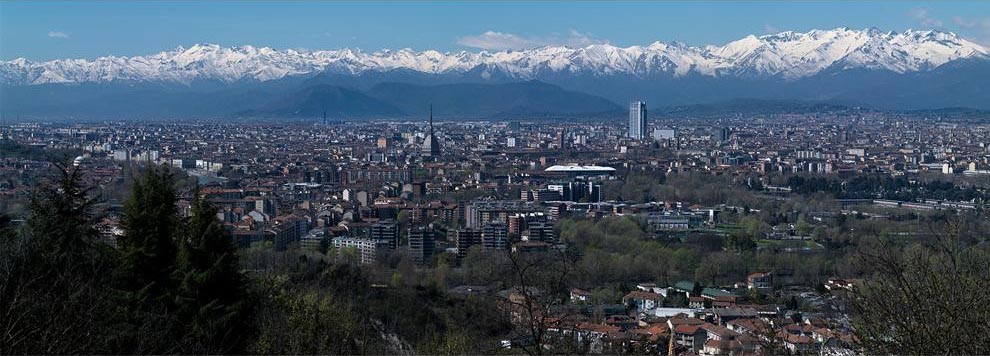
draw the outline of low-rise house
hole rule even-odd
[[[820,344],[835,340],[837,336],[833,331],[827,328],[815,328],[812,332],[810,336],[815,342]]]
[[[667,323],[668,330],[673,330],[673,342],[677,345],[689,348],[693,351],[697,351],[702,348],[706,339],[707,333],[701,326],[706,323],[703,320],[691,317],[684,314],[679,314],[672,317],[668,318]]]
[[[715,300],[721,297],[737,297],[737,295],[724,289],[707,287],[702,289],[701,296],[707,299],[711,300]]]
[[[616,333],[621,331],[620,327],[593,323],[583,323],[575,326],[575,336],[578,344],[585,344],[589,345],[592,352],[601,352],[604,346],[604,342],[610,333]]]
[[[733,355],[738,353],[743,350],[742,344],[738,341],[734,340],[716,340],[710,339],[705,342],[705,344],[700,354],[709,356],[728,355]]]
[[[853,279],[848,279],[830,278],[824,286],[828,290],[832,291],[841,290],[846,290],[851,291],[858,282],[859,284],[859,280]]]
[[[661,337],[666,336],[670,334],[670,329],[666,323],[658,323],[651,325],[646,329],[650,334],[649,340],[655,342],[659,341]]]
[[[764,273],[759,272],[750,274],[747,278],[747,287],[750,289],[754,289],[764,291],[772,289],[772,281],[773,283],[772,273],[770,272]]]
[[[807,352],[814,349],[815,343],[813,339],[807,336],[798,334],[793,334],[782,330],[778,335],[778,338],[786,349],[793,354]]]
[[[769,304],[765,305],[749,305],[745,307],[756,311],[759,317],[764,318],[768,318],[772,319],[780,316],[784,312],[784,308],[782,306],[775,304]]]
[[[624,331],[640,327],[639,326],[639,321],[634,318],[627,315],[615,315],[607,317],[604,321],[604,324],[619,327],[623,331]]]
[[[718,296],[712,303],[712,308],[732,308],[737,306],[737,298],[734,296]]]
[[[570,299],[571,303],[587,303],[592,300],[592,296],[590,292],[577,288],[572,288],[570,291]]]
[[[756,310],[748,308],[717,308],[710,311],[714,316],[714,319],[717,324],[722,325],[734,320],[741,319],[753,319],[758,317],[758,314]]]
[[[657,293],[635,290],[637,291],[632,291],[625,295],[622,300],[625,305],[635,305],[638,311],[644,311],[654,309],[661,306],[664,299],[664,297]]]
[[[747,354],[754,354],[758,352],[761,348],[761,344],[762,340],[760,337],[745,333],[743,333],[734,340],[739,342],[741,348],[740,352]]]
[[[707,339],[712,340],[733,340],[742,334],[731,330],[726,327],[709,323],[706,323],[701,326],[706,332]]]
[[[657,292],[658,286],[654,283],[640,283],[636,286],[638,290],[648,292],[652,292],[656,293]]]
[[[747,334],[762,335],[767,333],[771,328],[769,324],[758,318],[753,318],[749,319],[737,319],[729,321],[724,325],[731,330],[741,334]]]
[[[680,281],[675,284],[672,289],[677,292],[684,293],[689,299],[695,287],[695,283],[690,281]]]
[[[702,349],[706,340],[707,333],[702,329],[700,325],[681,324],[676,326],[674,329],[674,343],[678,345],[686,347],[693,351],[698,351]]]

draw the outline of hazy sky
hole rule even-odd
[[[144,55],[198,43],[214,43],[226,46],[252,45],[279,48],[314,49],[359,48],[368,52],[388,48],[438,49],[443,51],[520,49],[544,45],[562,44],[575,46],[604,42],[624,46],[676,41],[694,45],[721,44],[748,35],[793,30],[876,27],[889,32],[910,29],[945,29],[985,44],[990,44],[990,2],[789,2],[785,3],[763,2],[497,2],[440,3],[422,2],[374,3],[330,2],[108,2],[18,2],[0,1],[0,60],[24,57],[37,61],[58,58],[93,58],[105,55]]]

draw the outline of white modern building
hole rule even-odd
[[[647,115],[646,102],[641,101],[630,102],[629,111],[629,118],[628,137],[633,139],[642,140],[646,134],[646,127]]]
[[[670,140],[675,139],[676,135],[675,130],[671,129],[660,129],[658,128],[653,130],[653,138],[656,140]]]

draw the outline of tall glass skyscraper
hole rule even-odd
[[[630,102],[629,113],[629,118],[628,137],[639,140],[642,140],[646,134],[646,127],[647,115],[646,102],[641,101]]]

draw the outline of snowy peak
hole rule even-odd
[[[478,69],[483,77],[497,73],[520,79],[534,79],[546,74],[563,73],[581,73],[601,76],[624,75],[647,77],[658,75],[681,76],[694,73],[707,76],[766,77],[793,80],[814,75],[828,69],[873,69],[903,73],[929,70],[955,60],[967,58],[990,59],[990,49],[959,37],[952,32],[907,30],[901,33],[885,32],[875,28],[860,30],[839,28],[830,30],[814,30],[802,33],[790,31],[761,36],[748,36],[721,46],[693,47],[678,43],[656,42],[647,46],[617,47],[605,43],[578,48],[548,46],[521,51],[444,53],[433,50],[417,52],[407,48],[369,53],[350,49],[316,51],[282,50],[254,46],[224,47],[213,44],[197,44],[147,56],[124,57],[108,56],[91,60],[71,59],[36,62],[21,58],[0,63],[0,83],[12,85],[127,81],[150,82],[189,83],[199,80],[213,80],[231,83],[244,80],[264,81],[323,72],[356,75],[366,72],[384,72],[401,69],[433,74],[462,73]]]

